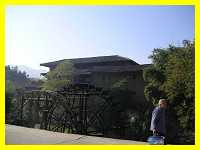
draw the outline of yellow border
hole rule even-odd
[[[5,79],[5,66],[4,68],[5,56],[4,58],[5,54],[4,46],[5,40],[5,33],[4,26],[5,28],[4,21],[5,23],[4,16],[5,18],[4,12],[5,14],[4,7],[1,2],[0,5],[1,3],[0,8],[0,34],[1,32],[0,37],[0,80],[1,78],[0,83],[0,106],[5,106],[5,81],[4,83]],[[4,122],[5,114],[5,107],[1,107],[0,114],[0,127],[2,134],[1,136],[0,134],[1,139],[0,144],[1,142],[1,147],[3,143],[4,145],[5,134],[4,130],[5,126],[4,128],[5,120]]]
[[[160,0],[156,1],[146,0],[118,0],[120,1],[112,0],[0,0],[0,86],[0,116],[0,135],[1,139],[0,144],[0,149],[41,149],[45,150],[62,149],[85,149],[89,150],[106,148],[104,149],[122,149],[133,150],[131,149],[138,150],[149,149],[158,150],[163,149],[161,150],[168,149],[175,150],[180,149],[184,150],[185,149],[198,149],[200,144],[200,118],[200,110],[198,109],[200,104],[199,101],[200,94],[197,92],[195,92],[195,119],[196,117],[195,124],[195,145],[168,145],[164,146],[154,145],[156,146],[148,145],[89,145],[85,146],[79,145],[5,145],[5,120],[4,122],[5,114],[5,74],[5,8],[10,5],[195,5],[195,63],[195,91],[200,91],[198,84],[200,81],[199,79],[200,77],[199,71],[200,69],[198,61],[199,55],[198,49],[200,48],[200,35],[199,37],[200,32],[198,27],[200,19],[200,0]]]
[[[5,5],[66,5],[87,5],[170,5],[168,4],[173,5],[193,5],[195,4],[197,0],[161,0],[157,1],[145,0],[116,0],[118,1],[112,0],[55,0],[57,1],[53,0],[1,0],[3,1]]]

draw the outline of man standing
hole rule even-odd
[[[165,138],[166,130],[165,115],[165,111],[167,107],[167,100],[163,99],[160,99],[159,102],[159,106],[158,106],[153,110],[152,114],[151,125],[150,129],[153,133],[153,135],[164,136]],[[166,138],[165,140],[165,145],[166,143]]]

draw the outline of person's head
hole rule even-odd
[[[167,108],[167,100],[165,99],[160,99],[159,102],[159,107],[163,108]]]

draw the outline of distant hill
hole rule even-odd
[[[38,69],[34,69],[30,67],[28,67],[24,65],[20,65],[16,67],[18,67],[18,70],[23,71],[25,71],[28,76],[29,74],[29,78],[33,78],[40,79],[43,77],[39,75],[41,74],[39,73],[44,73],[48,71],[40,69],[36,70]]]

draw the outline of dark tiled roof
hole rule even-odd
[[[42,66],[44,66],[49,67],[58,65],[60,63],[65,60],[68,60],[75,64],[91,63],[107,62],[123,61],[128,61],[133,63],[134,64],[139,64],[134,61],[128,58],[116,55],[112,55],[110,56],[105,56],[93,57],[79,58],[69,59],[65,59],[57,61],[45,63],[39,64]]]
[[[143,65],[131,65],[115,66],[97,66],[91,67],[88,69],[75,69],[75,74],[78,75],[85,75],[93,73],[107,73],[122,72],[133,72],[140,71],[146,68],[147,67],[151,66],[153,64],[145,64]],[[41,75],[45,76],[48,73],[41,73]]]
[[[78,69],[74,72],[77,74],[88,74],[96,72],[106,72],[104,73],[109,72],[133,72],[142,70],[146,68],[147,67],[151,66],[151,64],[147,64],[143,65],[131,65],[115,66],[98,66],[92,67],[88,69]]]

